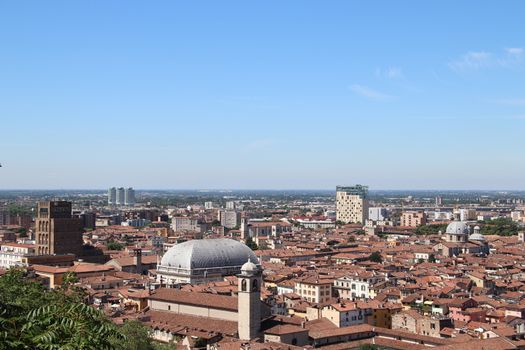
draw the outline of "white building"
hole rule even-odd
[[[361,271],[353,274],[341,277],[335,280],[333,288],[334,288],[336,294],[341,298],[351,300],[358,298],[365,299],[372,299],[371,291],[373,286],[379,282],[384,281],[385,277],[370,271]]]
[[[134,205],[135,203],[135,191],[132,187],[125,189],[124,196],[124,204],[127,205]]]
[[[110,187],[108,191],[108,205],[115,205],[116,203],[116,188],[114,187]]]
[[[31,244],[5,243],[0,246],[0,267],[5,269],[16,266],[23,266],[23,258],[35,254],[35,245]]]
[[[351,187],[337,186],[336,191],[336,214],[337,220],[346,223],[365,223],[368,216],[368,201],[367,197],[368,193],[368,186],[356,185]]]
[[[382,221],[386,220],[387,216],[387,210],[386,208],[378,207],[370,207],[369,210],[368,219],[374,221]]]
[[[302,226],[306,228],[315,229],[335,228],[335,222],[331,220],[311,220],[297,219],[297,222]]]
[[[116,199],[115,204],[120,205],[124,205],[125,203],[125,189],[122,187],[118,187],[120,188],[116,189]]]
[[[203,230],[203,226],[199,224],[199,223],[198,219],[194,218],[186,217],[173,217],[172,220],[172,224],[171,224],[173,231],[177,232],[182,231],[202,232]]]
[[[209,201],[208,201],[204,203],[205,210],[209,210],[213,209],[213,202]]]

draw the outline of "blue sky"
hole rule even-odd
[[[181,189],[194,188],[278,188],[330,189],[339,184],[365,183],[376,189],[525,189],[525,30],[523,1],[154,1],[0,1],[0,163],[0,188],[104,188],[110,186]]]

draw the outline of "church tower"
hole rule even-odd
[[[258,266],[249,260],[241,267],[241,272],[238,276],[238,335],[241,340],[248,340],[256,338],[259,334],[261,321],[261,310],[260,291],[262,279],[261,280],[262,271]]]

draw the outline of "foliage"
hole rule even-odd
[[[107,245],[108,250],[117,250],[119,251],[124,249],[125,245],[121,243],[112,241],[114,242],[109,242]]]
[[[367,232],[364,231],[366,230],[360,229],[354,232],[356,235],[363,235]]]
[[[249,237],[246,239],[246,243],[245,243],[249,248],[253,250],[257,250],[258,248],[257,244],[256,244],[252,238],[253,237]]]
[[[37,349],[63,350],[70,349],[92,350],[101,349],[114,349],[109,339],[116,338],[124,339],[113,324],[99,311],[81,302],[83,295],[71,286],[77,279],[73,274],[67,275],[61,288],[57,290],[47,290],[39,283],[29,280],[24,271],[17,269],[12,269],[0,278],[0,350]]]
[[[25,237],[29,236],[27,234],[27,229],[26,229],[22,227],[18,229],[17,228],[16,233],[20,234],[19,235],[19,237]]]
[[[211,222],[211,226],[215,227],[216,226],[221,226],[221,222],[218,220],[216,219]]]
[[[378,263],[382,263],[383,259],[380,253],[376,251],[369,255],[368,260],[374,262]]]
[[[31,214],[31,209],[25,206],[14,204],[10,204],[8,207],[8,211],[10,215],[14,216],[19,215],[27,215]]]
[[[517,235],[519,229],[518,225],[509,218],[497,218],[497,219],[485,221],[483,226],[481,228],[481,234],[486,235],[491,235],[508,236]]]
[[[421,225],[416,228],[415,233],[418,235],[434,235],[439,233],[439,231],[443,232],[443,234],[446,230],[447,226],[447,224],[434,224],[432,225]]]
[[[435,256],[432,252],[429,256],[428,262],[433,263],[437,262],[436,261],[436,260]]]

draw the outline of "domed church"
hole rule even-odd
[[[434,251],[441,255],[448,256],[446,257],[456,256],[460,254],[468,254],[485,255],[489,253],[489,247],[484,237],[480,232],[480,228],[476,226],[472,235],[471,230],[467,222],[461,221],[456,217],[447,227],[446,231],[443,238],[445,242],[436,244],[433,248]]]
[[[232,239],[195,239],[173,246],[165,253],[157,267],[157,281],[162,285],[170,286],[187,283],[194,284],[206,283],[212,281],[219,281],[223,280],[224,276],[231,276],[241,273],[241,268],[247,261],[251,261],[255,266],[260,267],[257,257],[249,247],[242,243]]]

